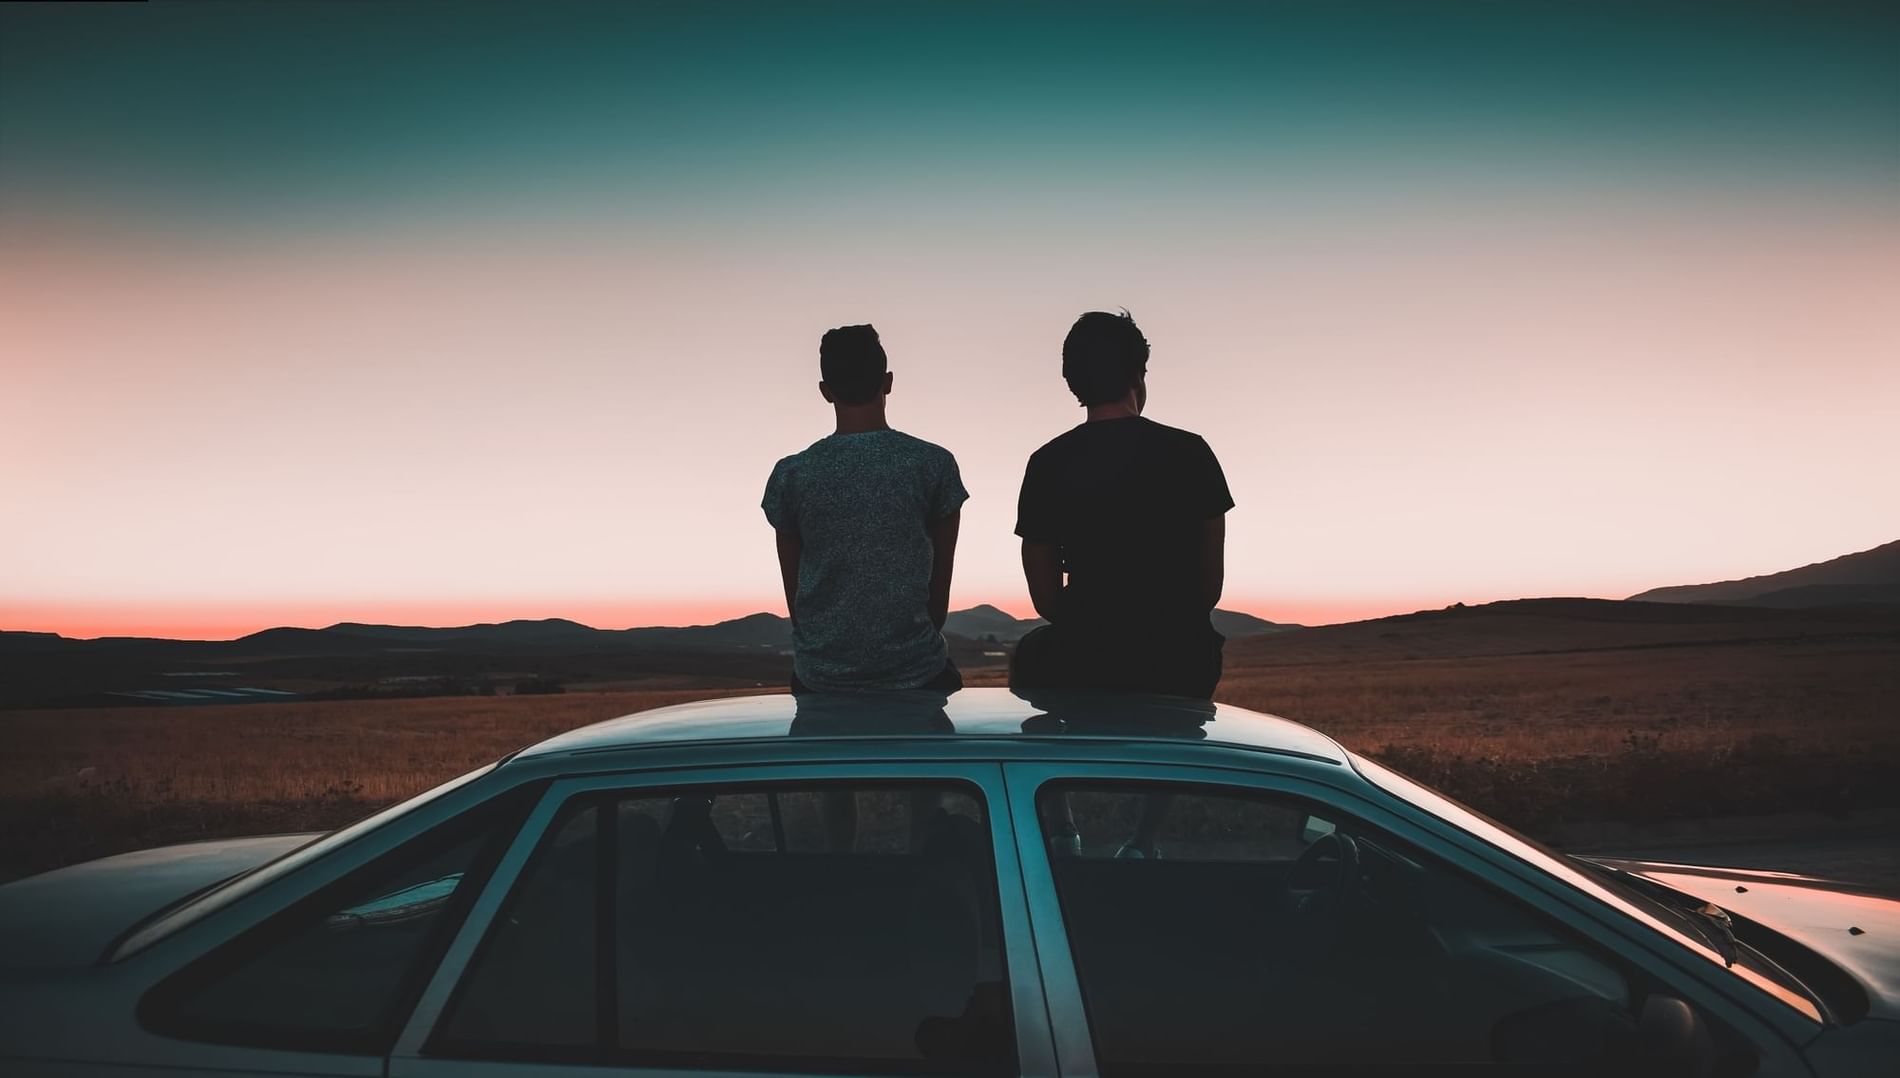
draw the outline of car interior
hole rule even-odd
[[[1013,1024],[1005,987],[990,838],[972,799],[885,796],[875,817],[881,821],[921,806],[920,818],[891,834],[853,836],[825,816],[838,799],[809,791],[687,793],[599,802],[569,816],[527,870],[470,972],[435,1047],[444,1054],[604,1059],[663,1065],[808,1068],[843,1062],[856,1069],[881,1061],[909,1071],[1008,1072],[1014,1068]],[[602,1022],[596,961],[611,954],[612,1022]],[[599,873],[603,845],[612,849],[611,919],[601,920]]]
[[[1069,786],[1045,789],[1039,801],[1058,892],[1103,1074],[1214,1073],[1265,1066],[1495,1064],[1530,1073],[1639,1073],[1652,1058],[1636,1051],[1644,994],[1624,968],[1511,900],[1371,829],[1310,815],[1304,806],[1223,795],[1179,794],[1163,799],[1143,790]],[[1148,847],[1119,840],[1143,831],[1156,836]],[[1158,825],[1142,815],[1160,810],[1169,818]]]

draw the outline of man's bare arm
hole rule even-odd
[[[1216,516],[1204,522],[1201,546],[1201,581],[1204,606],[1210,611],[1216,607],[1220,599],[1224,584],[1224,554],[1225,516]]]
[[[795,596],[797,591],[799,562],[802,551],[802,541],[797,531],[776,530],[777,553],[780,567],[788,617],[796,624]]]
[[[955,551],[960,525],[960,512],[955,512],[934,521],[931,527],[933,558],[928,600],[928,613],[933,624],[940,632],[946,624],[954,563]]]
[[[1057,544],[1033,541],[1025,539],[1022,544],[1022,564],[1032,603],[1038,615],[1053,623],[1063,584],[1060,550]]]

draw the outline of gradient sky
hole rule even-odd
[[[831,325],[874,321],[894,361],[893,424],[955,451],[969,487],[954,600],[1027,611],[1010,528],[1023,459],[1080,415],[1059,379],[1059,342],[1076,313],[1127,306],[1152,339],[1150,416],[1206,435],[1234,489],[1226,606],[1305,623],[1528,595],[1603,595],[1784,569],[1900,538],[1900,22],[1875,15],[1445,6],[809,9],[295,5],[0,9],[0,628],[224,637],[271,625],[371,620],[436,624],[561,615],[603,626],[700,621],[783,605],[759,497],[771,463],[829,430],[816,388],[816,341]]]

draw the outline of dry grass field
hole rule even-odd
[[[555,733],[630,712],[726,694],[728,690],[616,692],[167,708],[124,708],[0,712],[0,738],[9,748],[0,758],[0,879],[116,852],[158,844],[222,836],[331,829]]]
[[[1221,686],[1222,700],[1294,717],[1518,827],[1556,839],[1602,821],[1628,823],[1817,811],[1829,815],[1900,805],[1900,791],[1890,777],[1900,773],[1900,643],[1876,647],[1856,644],[1735,645],[1235,669]]]
[[[1774,636],[1694,633],[1665,641],[1646,628],[1631,642],[1617,632],[1563,636],[1564,648],[1508,654],[1488,628],[1479,641],[1446,646],[1442,627],[1370,624],[1234,642],[1219,699],[1306,722],[1512,824],[1560,840],[1585,825],[1814,812],[1836,815],[1900,804],[1900,637],[1889,631]],[[646,691],[214,707],[0,712],[0,879],[126,849],[206,837],[330,828],[560,730],[628,712],[720,694],[721,690]],[[971,671],[973,685],[1001,681],[994,671]],[[1537,640],[1534,628],[1519,625],[1509,639]]]

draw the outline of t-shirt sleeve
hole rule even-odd
[[[788,457],[779,461],[775,466],[767,482],[761,505],[766,518],[774,529],[782,531],[795,526],[796,518],[791,487],[791,463]]]
[[[1204,439],[1195,437],[1191,471],[1192,478],[1187,488],[1190,493],[1190,508],[1199,519],[1211,519],[1225,513],[1235,506],[1218,459]]]
[[[957,512],[969,496],[960,476],[960,472],[954,456],[946,451],[943,455],[929,498],[931,520],[938,520]]]
[[[1055,503],[1056,491],[1047,461],[1032,455],[1026,468],[1020,493],[1015,534],[1027,541],[1049,543],[1059,542],[1059,511]]]

